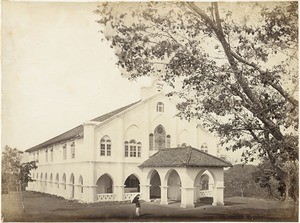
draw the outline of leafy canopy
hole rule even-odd
[[[296,84],[298,80],[297,74],[298,28],[297,20],[298,16],[298,2],[224,3],[164,2],[145,2],[141,3],[102,3],[95,12],[99,14],[100,18],[98,22],[102,27],[102,31],[114,50],[118,60],[118,64],[123,74],[131,80],[143,76],[161,77],[166,83],[174,88],[174,92],[168,94],[179,96],[182,101],[178,106],[181,117],[188,119],[194,118],[203,120],[204,124],[212,131],[217,132],[222,139],[221,144],[234,151],[240,149],[244,150],[243,157],[244,161],[252,161],[255,156],[262,157],[267,157],[282,179],[287,175],[282,164],[288,160],[294,161],[298,159],[298,102],[295,94]],[[178,80],[182,81],[181,90],[176,84]]]

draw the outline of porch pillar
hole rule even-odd
[[[96,200],[96,191],[97,185],[92,185],[88,186],[85,186],[85,190],[84,191],[85,193],[83,197],[83,201],[89,203],[95,202]]]
[[[194,207],[194,189],[196,188],[192,187],[181,187],[181,202],[180,207],[185,208],[190,208]]]
[[[112,186],[114,187],[114,192],[116,195],[117,202],[118,201],[123,201],[124,199],[124,189],[125,185],[116,185]]]
[[[141,199],[142,199],[146,201],[150,201],[150,189],[151,185],[140,185],[140,187]]]
[[[194,192],[194,201],[196,204],[199,200],[200,196],[200,190],[201,186],[197,185],[196,187],[195,185]]]
[[[223,206],[224,204],[223,200],[224,194],[224,186],[222,185],[218,185],[214,187],[213,194],[213,201],[212,205],[215,206]]]
[[[169,186],[160,186],[161,190],[161,200],[160,204],[167,205],[168,203],[168,199],[167,195],[168,189]]]

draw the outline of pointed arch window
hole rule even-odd
[[[166,134],[165,129],[162,125],[158,125],[155,129],[154,132],[154,136],[155,150],[165,149],[163,148],[165,148],[166,140]]]
[[[104,136],[100,141],[100,156],[111,156],[111,140],[108,136]]]
[[[162,102],[158,102],[156,106],[157,113],[158,112],[164,112],[164,104]]]
[[[81,175],[79,178],[79,180],[80,192],[83,193],[83,179]]]
[[[151,133],[149,135],[149,148],[150,150],[154,150],[154,144],[153,143],[154,135],[155,134]]]

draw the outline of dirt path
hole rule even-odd
[[[163,206],[158,203],[154,203],[146,202],[142,203],[141,215],[138,219],[134,217],[135,206],[126,202],[118,202],[107,204],[96,203],[94,204],[82,204],[74,201],[70,201],[54,196],[33,192],[25,192],[24,196],[25,206],[25,212],[22,211],[22,206],[18,204],[21,200],[19,194],[11,194],[10,201],[6,195],[2,196],[2,210],[5,214],[5,221],[11,221],[15,222],[22,221],[35,222],[76,221],[80,222],[107,221],[286,221],[297,221],[297,216],[294,214],[293,207],[290,203],[250,198],[241,198],[237,197],[225,199],[225,206],[219,207],[214,207],[205,203],[198,205],[194,208],[184,209],[179,207],[179,203],[175,203],[168,206]]]

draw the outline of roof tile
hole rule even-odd
[[[189,146],[190,147],[184,147],[172,148],[162,149],[153,155],[139,166],[140,168],[151,167],[230,167],[233,165],[228,162],[217,157],[211,155]]]

